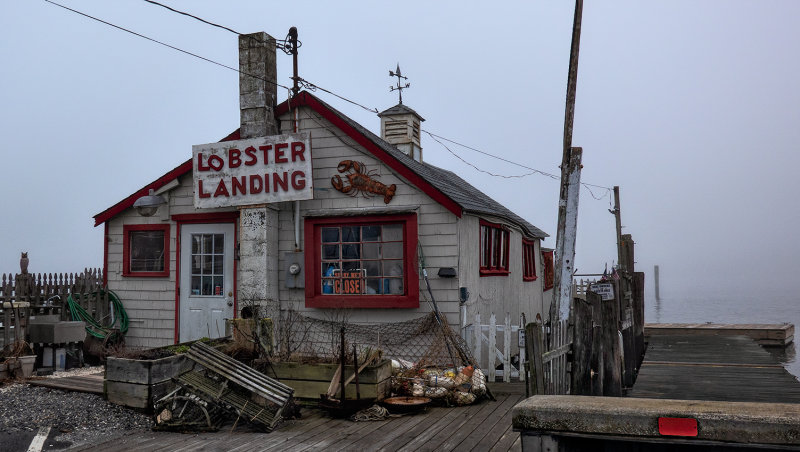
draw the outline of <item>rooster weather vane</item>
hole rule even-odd
[[[390,77],[397,77],[397,86],[390,86],[390,92],[397,91],[399,92],[399,104],[402,104],[402,90],[410,87],[410,83],[405,83],[405,85],[402,84],[402,80],[408,80],[408,77],[402,76],[400,68],[398,63],[395,71],[389,71]]]

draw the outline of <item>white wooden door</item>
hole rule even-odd
[[[180,299],[180,342],[199,339],[203,337],[216,338],[225,335],[225,319],[233,318],[233,287],[234,275],[233,270],[234,224],[190,224],[181,226]]]

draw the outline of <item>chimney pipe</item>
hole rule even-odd
[[[274,109],[277,103],[277,91],[276,40],[265,32],[239,35],[240,104],[240,135],[242,139],[274,135],[279,133],[278,126],[275,120]]]

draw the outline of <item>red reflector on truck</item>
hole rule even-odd
[[[692,418],[675,418],[661,417],[658,419],[659,431],[660,435],[673,436],[690,436],[695,437],[698,435],[697,420]]]

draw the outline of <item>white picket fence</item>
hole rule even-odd
[[[577,278],[573,280],[573,284],[572,288],[573,298],[577,298],[586,299],[586,293],[590,285],[597,283],[597,279],[589,279]]]
[[[497,377],[502,377],[504,382],[510,382],[512,377],[524,382],[524,372],[520,372],[519,366],[525,362],[524,329],[524,317],[521,315],[519,325],[511,325],[511,316],[507,313],[503,323],[498,324],[496,316],[493,312],[489,319],[489,324],[481,324],[480,314],[476,314],[474,323],[465,327],[464,336],[479,366],[485,373],[488,381],[495,381]],[[512,364],[512,342],[515,338],[519,352],[519,360],[516,366]],[[502,369],[497,369],[498,364],[502,364]],[[488,352],[484,355],[484,346]],[[503,349],[498,348],[498,342]]]

